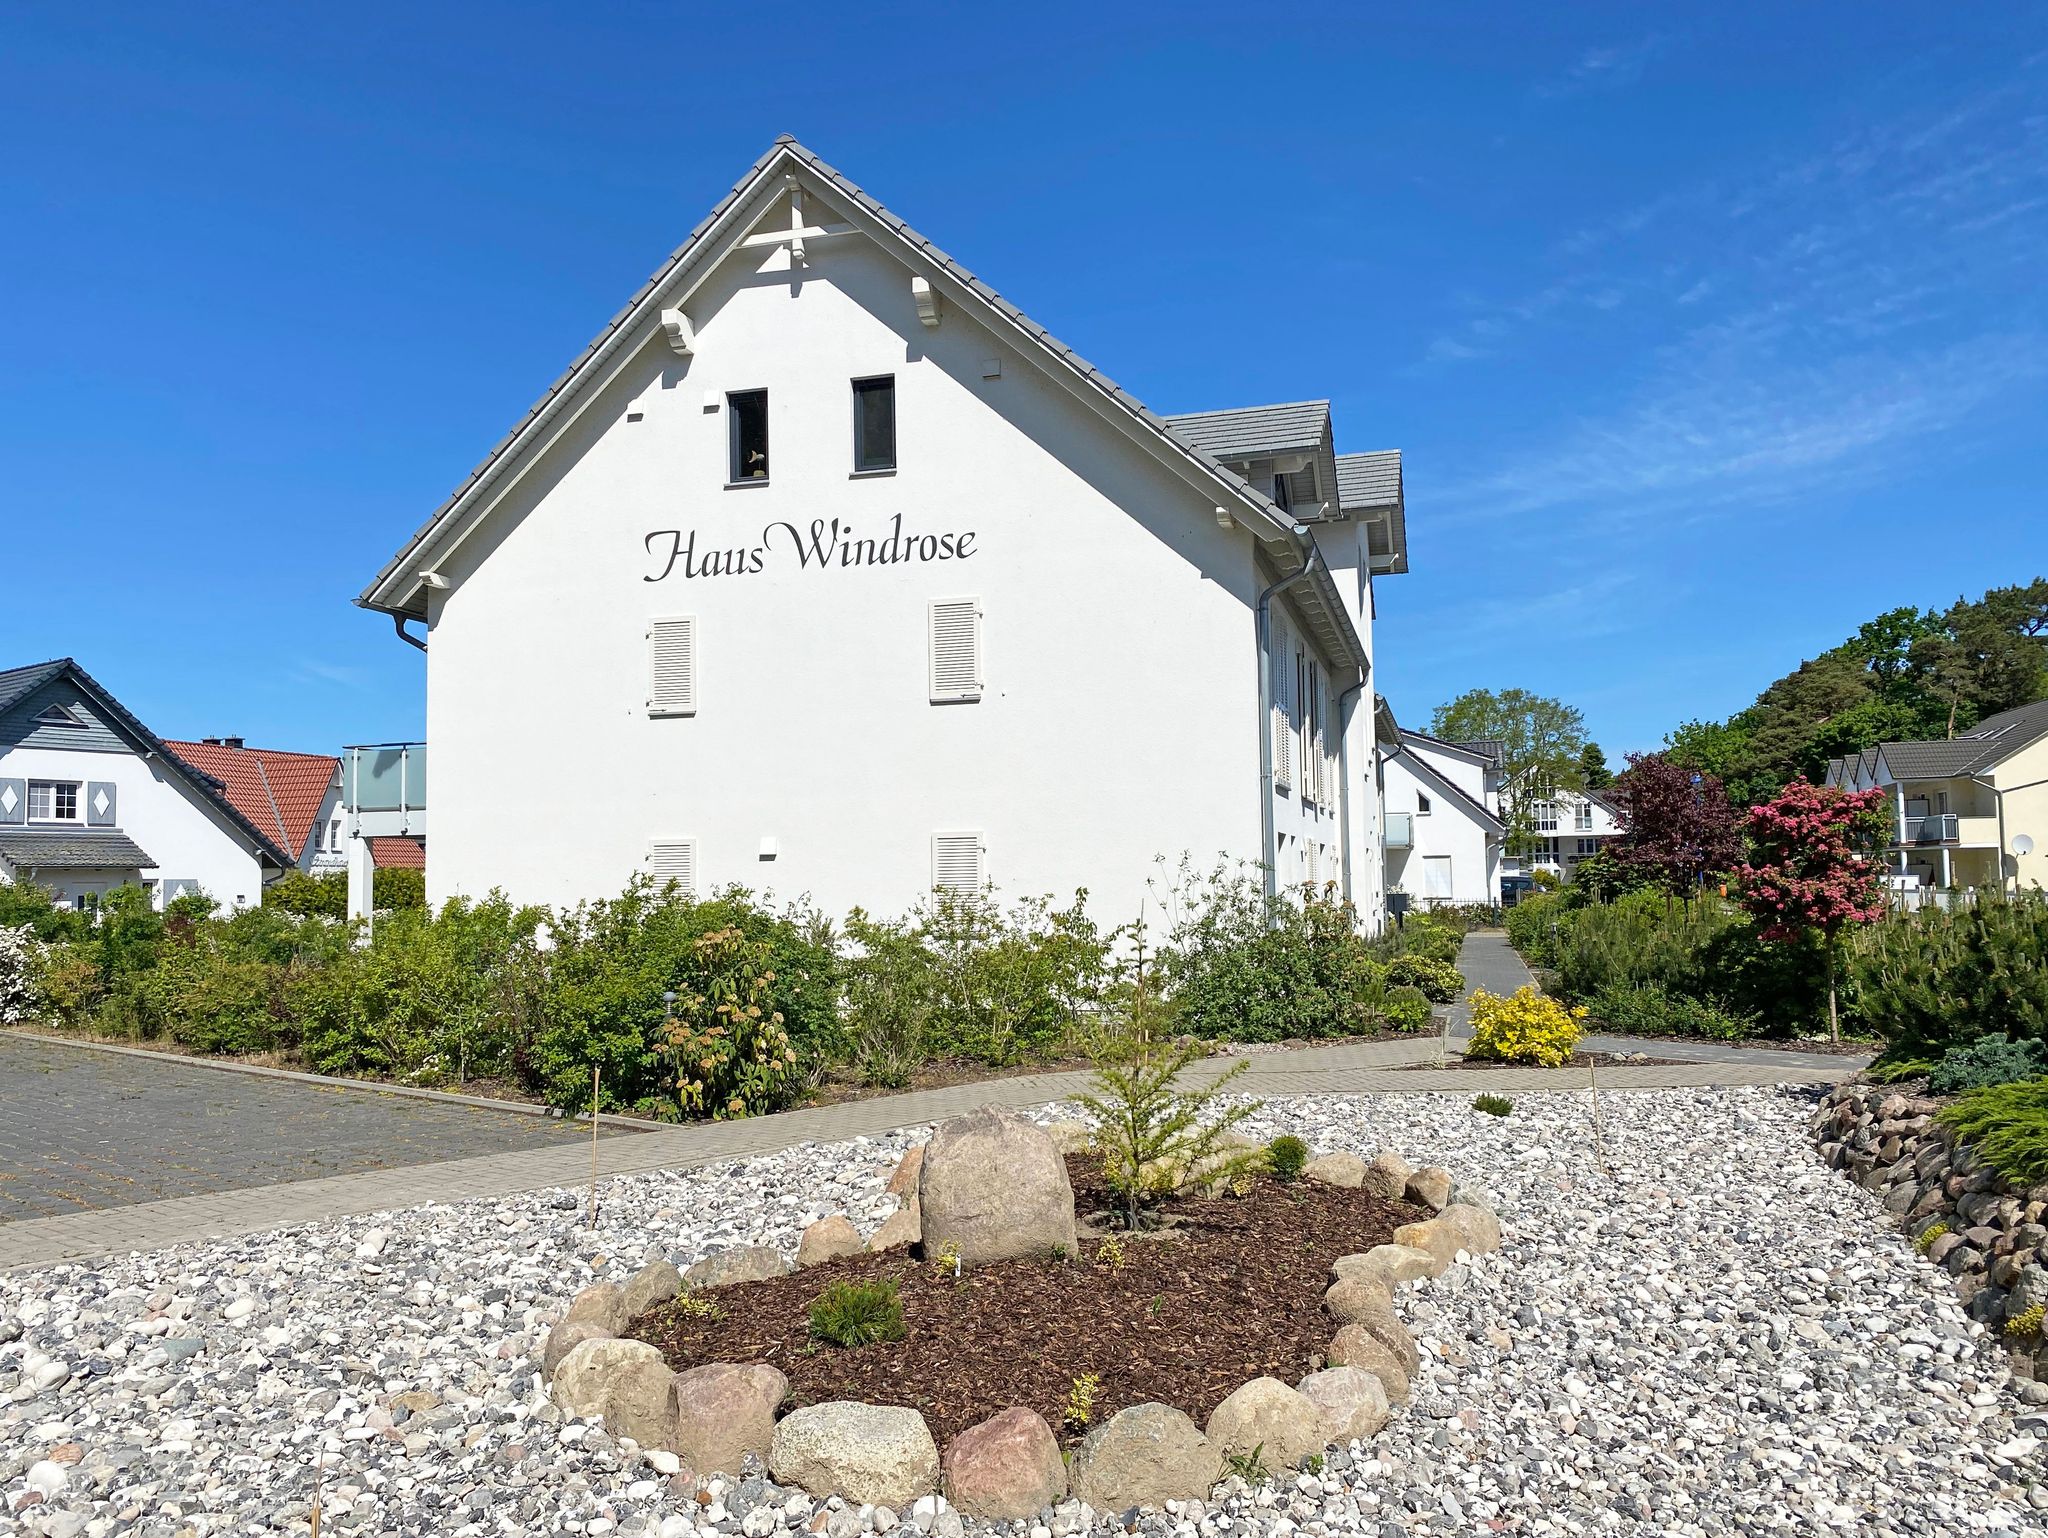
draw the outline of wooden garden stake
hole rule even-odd
[[[1611,1168],[1605,1151],[1598,1094],[1597,1073],[1597,1064],[1589,1059],[1588,1063],[1593,1132],[1597,1154],[1603,1167]]]
[[[316,1454],[315,1483],[310,1514],[310,1528],[311,1538],[319,1538],[321,1525],[324,1472],[324,1433],[316,1436]]]
[[[588,1226],[594,1229],[597,1212],[596,1183],[597,1179],[600,1077],[601,1067],[593,1063],[593,1079],[591,1169],[588,1209]]]

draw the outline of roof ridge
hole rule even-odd
[[[1245,406],[1214,408],[1205,408],[1198,410],[1161,413],[1162,419],[1169,420],[1189,417],[1240,414],[1253,411],[1294,409],[1302,407],[1317,406],[1328,408],[1331,404],[1330,397],[1281,402],[1263,402]]]

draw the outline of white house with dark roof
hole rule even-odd
[[[89,905],[114,886],[142,885],[158,905],[187,892],[202,891],[227,907],[258,903],[264,885],[294,863],[291,854],[233,805],[221,782],[183,759],[70,658],[0,671],[0,880],[35,882],[69,905]]]
[[[1371,685],[1373,579],[1407,567],[1399,455],[1338,456],[1327,402],[1157,416],[799,143],[778,140],[358,599],[426,635],[436,899],[502,888],[519,898],[564,901],[610,893],[641,870],[705,891],[734,881],[844,909],[899,910],[935,887],[993,886],[1008,897],[1086,888],[1106,921],[1134,918],[1154,899],[1155,856],[1239,857],[1267,864],[1276,882],[1338,882],[1377,924],[1383,887]],[[546,774],[510,772],[544,738]]]
[[[1828,764],[1824,782],[1851,789],[1882,788],[1891,806],[1893,832],[1888,853],[1898,885],[1911,892],[1985,888],[2013,889],[2048,885],[2048,701],[2039,701],[1991,716],[1952,739],[1888,742]]]
[[[1405,894],[1412,908],[1500,904],[1505,830],[1499,811],[1499,761],[1479,744],[1458,744],[1399,727],[1382,701],[1378,753],[1383,809],[1385,878],[1388,891]]]

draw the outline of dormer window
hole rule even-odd
[[[68,706],[61,704],[51,704],[34,717],[35,725],[72,729],[84,729],[88,724]]]

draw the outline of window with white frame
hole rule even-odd
[[[1416,797],[1416,815],[1429,815],[1432,811],[1432,803],[1430,797],[1426,794],[1418,791]]]
[[[31,821],[75,822],[80,820],[80,782],[58,781],[30,781],[28,787],[27,818]]]
[[[1590,856],[1597,852],[1598,846],[1598,840],[1593,838],[1583,838],[1576,839],[1576,852],[1580,857]]]
[[[1583,832],[1591,831],[1593,827],[1593,809],[1590,802],[1580,802],[1575,805],[1574,818],[1574,831]]]
[[[1533,826],[1537,831],[1547,833],[1556,831],[1558,826],[1558,807],[1556,802],[1545,800],[1536,803],[1533,809]]]

